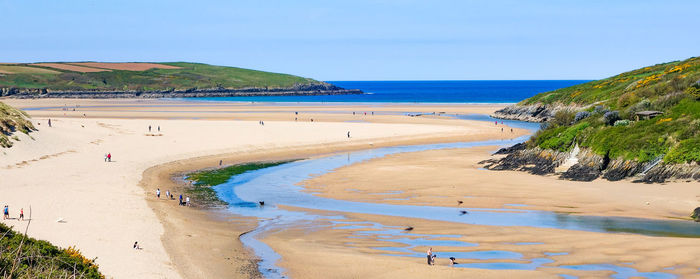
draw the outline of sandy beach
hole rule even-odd
[[[505,136],[499,128],[483,122],[456,120],[440,117],[409,117],[401,114],[353,115],[349,111],[369,111],[375,107],[317,106],[305,108],[263,106],[254,108],[262,112],[213,114],[210,104],[175,103],[172,112],[153,111],[152,100],[145,106],[130,106],[141,101],[126,101],[126,107],[117,107],[125,100],[2,100],[19,108],[46,106],[55,108],[43,110],[28,110],[39,131],[31,134],[32,139],[23,135],[13,148],[5,149],[0,157],[0,177],[4,177],[0,195],[14,217],[20,208],[32,209],[30,236],[46,240],[63,247],[75,245],[89,258],[96,257],[101,270],[110,278],[213,278],[232,271],[245,276],[251,275],[251,258],[236,239],[237,235],[253,227],[252,221],[239,218],[230,222],[221,222],[222,215],[178,207],[175,202],[155,199],[155,189],[172,190],[176,195],[181,193],[170,177],[178,172],[215,166],[222,158],[226,164],[286,157],[302,158],[307,155],[401,144],[478,140],[509,137],[524,133],[521,129]],[[488,113],[499,106],[465,106],[424,107],[394,106],[380,109],[393,112],[408,111],[449,111],[453,113]],[[230,110],[235,106],[244,111],[253,110],[239,104],[226,105],[217,109]],[[19,227],[26,223],[7,219],[6,224]],[[133,241],[138,241],[143,250],[132,250]],[[112,162],[104,162],[105,153],[112,153]],[[47,117],[52,118],[52,128],[47,127]],[[301,111],[296,122],[292,111]],[[346,135],[349,130],[353,134],[349,140]],[[73,107],[64,109],[63,105],[68,103]]]

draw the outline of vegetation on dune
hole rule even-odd
[[[636,70],[605,79],[543,93],[522,101],[520,105],[538,104],[565,105],[584,109],[580,111],[560,111],[528,142],[528,146],[563,151],[569,151],[575,144],[590,148],[601,156],[646,162],[662,157],[666,163],[681,163],[700,162],[700,58],[691,58],[686,60],[656,65]],[[661,111],[662,115],[649,118],[636,114],[643,111]]]
[[[311,79],[285,74],[274,73],[233,67],[218,66],[196,63],[175,62],[177,63],[159,63],[180,67],[179,69],[159,69],[155,68],[143,71],[116,70],[96,72],[79,72],[43,67],[33,64],[2,65],[2,70],[7,74],[0,74],[0,88],[37,89],[62,90],[67,91],[73,90],[118,91],[165,91],[220,88],[237,89],[253,87],[264,88],[285,88],[297,85],[320,84],[321,82]],[[37,69],[35,72],[27,69]]]
[[[235,165],[217,169],[209,170],[204,170],[191,173],[187,175],[187,179],[193,181],[193,186],[187,190],[187,193],[192,195],[196,201],[202,204],[209,205],[225,205],[226,203],[218,199],[215,192],[211,187],[225,183],[234,176],[250,171],[271,167],[295,161],[294,160],[290,160],[288,161],[264,162],[257,162]]]
[[[12,136],[12,134],[18,131],[27,134],[32,131],[36,130],[33,125],[28,119],[29,117],[26,113],[22,111],[0,102],[0,147],[10,147],[14,144],[10,139],[18,140],[17,136]]]
[[[79,250],[71,247],[64,249],[59,248],[46,241],[37,240],[16,232],[3,224],[0,224],[0,272],[3,278],[104,278],[97,268],[99,268],[94,259],[89,259],[82,255]]]

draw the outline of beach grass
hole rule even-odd
[[[195,172],[187,174],[187,179],[193,182],[191,187],[186,190],[198,203],[208,207],[223,206],[228,204],[217,197],[216,193],[212,187],[225,183],[235,176],[241,174],[251,171],[272,167],[295,161],[296,160],[288,160],[286,161],[264,162],[257,162],[247,163],[229,166],[217,169],[205,170]]]
[[[22,111],[0,102],[0,148],[7,148],[13,145],[12,139],[18,140],[19,139],[12,135],[18,131],[27,134],[32,131],[36,130],[30,120],[28,115],[23,111]]]
[[[99,271],[99,266],[95,263],[95,259],[89,259],[82,255],[78,249],[71,247],[64,249],[58,247],[46,241],[26,237],[22,234],[15,231],[3,224],[0,224],[0,273],[2,273],[4,278],[105,278]]]

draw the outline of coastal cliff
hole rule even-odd
[[[589,181],[599,178],[610,180],[631,179],[638,182],[652,183],[673,180],[700,181],[700,58],[691,58],[686,60],[660,64],[639,69],[608,78],[539,94],[495,112],[492,117],[542,123],[540,130],[526,143],[498,152],[506,156],[483,161],[486,168],[494,170],[519,170],[537,174],[554,174],[563,179]]]

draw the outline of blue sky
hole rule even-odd
[[[153,0],[147,1],[44,1],[0,0],[0,62],[66,61],[191,61],[295,74],[323,80],[546,79],[598,79],[643,66],[700,55],[699,17],[700,1],[600,1],[596,0],[524,1],[442,1],[384,0],[322,1],[204,1]]]

